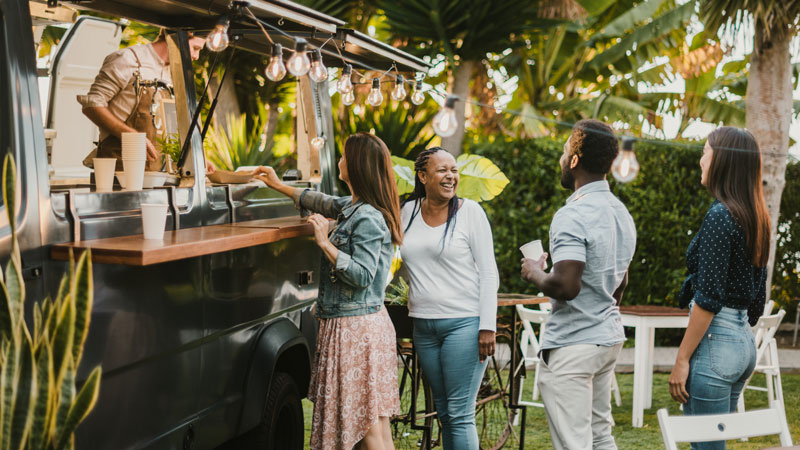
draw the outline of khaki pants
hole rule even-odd
[[[611,411],[611,384],[617,357],[622,347],[622,343],[609,347],[590,345],[576,345],[543,351],[541,370],[538,383],[544,404],[553,443],[555,450],[616,449],[616,444],[611,433],[612,424]]]

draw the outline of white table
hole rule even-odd
[[[637,306],[621,306],[620,309],[623,326],[635,327],[634,375],[633,392],[632,425],[638,428],[643,426],[643,410],[652,406],[652,380],[653,368],[654,334],[656,328],[686,328],[688,324],[688,310],[676,308],[659,306],[639,305]]]

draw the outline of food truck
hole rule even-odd
[[[15,214],[30,313],[33,303],[55,292],[68,264],[69,254],[91,249],[94,273],[94,307],[78,379],[79,386],[98,363],[103,369],[98,404],[75,434],[78,449],[189,448],[257,448],[298,449],[303,447],[303,415],[300,400],[307,394],[316,330],[313,308],[318,290],[320,252],[313,241],[311,225],[305,224],[291,200],[255,181],[242,184],[215,184],[206,179],[200,126],[189,126],[199,103],[188,47],[188,32],[207,34],[226,13],[238,49],[269,55],[272,45],[259,26],[245,15],[231,15],[227,0],[95,0],[51,1],[0,0],[0,152],[14,154],[19,181]],[[82,113],[75,95],[86,94],[106,55],[117,49],[126,19],[165,28],[170,32],[169,45],[177,126],[184,151],[178,162],[179,180],[171,185],[134,191],[95,192],[89,170],[80,164],[97,138],[97,129]],[[255,17],[271,26],[270,39],[291,49],[294,37],[302,37],[315,47],[323,46],[322,57],[328,67],[341,66],[343,60],[357,67],[397,68],[401,72],[425,72],[429,66],[423,61],[347,27],[343,21],[286,0],[251,0],[245,4]],[[297,77],[297,128],[295,144],[299,166],[288,179],[296,185],[336,195],[336,160],[329,81],[315,82],[306,77]],[[71,25],[60,42],[49,71],[37,71],[35,48],[44,25],[65,22]],[[141,203],[169,205],[164,241],[147,241],[142,238]],[[9,225],[4,211],[0,216],[0,259],[7,261],[11,246]],[[48,80],[47,101],[39,98],[42,79]],[[90,11],[116,20],[80,15],[76,11]],[[310,145],[315,137],[325,138],[322,145]]]

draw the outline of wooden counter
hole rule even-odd
[[[498,303],[498,307],[509,306],[514,306],[519,304],[524,305],[531,305],[551,302],[549,297],[542,297],[533,295],[512,293],[497,293]]]
[[[217,253],[276,242],[288,238],[313,235],[313,227],[303,219],[296,217],[291,217],[191,228],[174,231],[166,231],[163,240],[145,240],[142,235],[138,235],[56,244],[51,247],[51,258],[59,260],[67,260],[71,248],[76,256],[87,249],[91,249],[93,262],[99,263],[144,266]]]

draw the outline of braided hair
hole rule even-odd
[[[414,189],[408,197],[403,203],[403,207],[407,203],[413,201],[414,205],[410,219],[404,231],[405,234],[410,228],[417,214],[421,212],[421,208],[422,200],[426,198],[425,186],[421,181],[419,177],[419,172],[426,170],[430,156],[440,151],[447,151],[441,147],[432,147],[421,151],[415,161],[414,168],[415,172]],[[448,211],[445,230],[442,239],[442,248],[444,248],[444,241],[449,229],[452,238],[456,217],[459,207],[459,197],[455,195],[448,201]]]

